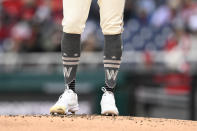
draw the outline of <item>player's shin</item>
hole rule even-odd
[[[79,62],[80,56],[80,34],[73,34],[63,33],[62,41],[61,46],[62,55],[63,67],[64,65],[63,70],[65,82],[66,85],[68,85],[69,89],[73,90],[75,93],[75,80],[76,76],[77,68]]]
[[[118,35],[105,35],[105,41],[104,56],[104,60],[103,60],[105,72],[105,87],[107,91],[109,91],[113,92],[116,84],[116,81],[118,73],[119,68],[121,63],[122,49],[122,43],[121,34],[116,34]]]

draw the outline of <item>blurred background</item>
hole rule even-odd
[[[196,89],[197,79],[197,0],[126,0],[124,15],[124,32],[122,37],[124,42],[124,53],[116,90],[116,95],[117,105],[121,115],[126,115],[152,117],[158,117],[197,120],[197,93]],[[48,114],[50,108],[58,98],[64,89],[64,80],[62,70],[60,47],[62,32],[61,19],[62,21],[62,0],[0,0],[0,115],[30,114]],[[104,40],[99,23],[99,8],[97,4],[97,0],[93,0],[85,30],[81,38],[82,54],[77,76],[77,85],[76,89],[79,96],[80,109],[79,114],[100,114],[100,101],[102,93],[101,88],[104,84],[104,73],[102,64]]]

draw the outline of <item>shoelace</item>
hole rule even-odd
[[[113,95],[114,94],[110,91],[107,91],[105,87],[102,87],[101,90],[105,93],[102,95],[106,96],[106,93]]]
[[[107,91],[105,87],[102,87],[101,90],[105,93]]]

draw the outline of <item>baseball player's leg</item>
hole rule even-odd
[[[104,114],[113,114],[118,115],[118,111],[116,107],[113,92],[116,84],[116,80],[121,61],[122,51],[122,43],[121,34],[123,30],[123,14],[125,2],[125,0],[98,0],[99,8],[100,6],[101,27],[105,38],[104,59],[105,79],[105,88],[102,90],[105,92],[102,98],[101,103],[101,113]]]
[[[62,22],[63,30],[63,35],[61,45],[62,57],[64,69],[63,72],[64,72],[65,84],[66,88],[64,92],[60,97],[58,101],[51,107],[50,112],[50,113],[55,114],[65,114],[69,112],[76,112],[78,109],[78,98],[76,93],[75,92],[75,79],[80,56],[80,37],[85,27],[85,23],[87,19],[91,2],[91,0],[63,0],[63,13],[64,17]]]
[[[104,54],[104,58],[103,63],[104,61],[105,77],[105,88],[103,88],[103,91],[104,93],[101,100],[101,114],[108,115],[118,115],[119,113],[117,108],[115,102],[114,94],[113,94],[116,83],[117,76],[121,61],[122,51],[122,45],[121,34],[116,34],[118,35],[105,35],[105,43]]]
[[[62,22],[63,28],[63,36],[61,46],[62,54],[62,58],[64,67],[64,71],[65,83],[69,85],[69,88],[73,90],[74,91],[75,84],[75,80],[78,62],[79,62],[80,52],[80,34],[83,32],[90,8],[91,0],[82,0],[84,1],[78,0],[63,0],[63,13],[64,17]]]
[[[63,31],[63,32],[73,34],[81,34],[83,31],[84,30],[86,21],[88,16],[91,3],[92,0],[63,0],[63,16],[64,16],[62,21]]]
[[[107,90],[108,90],[113,91],[113,87],[114,89],[116,83],[116,79],[117,75],[121,60],[122,52],[122,43],[121,34],[123,30],[123,14],[125,2],[125,0],[99,0],[98,2],[100,9],[101,25],[102,31],[104,35],[105,39],[104,58],[104,63],[106,80]]]

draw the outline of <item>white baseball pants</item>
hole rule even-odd
[[[91,3],[92,0],[63,0],[63,15],[64,17],[62,21],[63,28],[63,32],[67,33],[76,34],[81,34],[83,31],[84,30],[86,21],[88,16]],[[125,0],[98,0],[98,4],[100,8],[100,24],[104,35],[111,35],[118,34],[122,33],[123,29],[123,14],[125,2]]]

